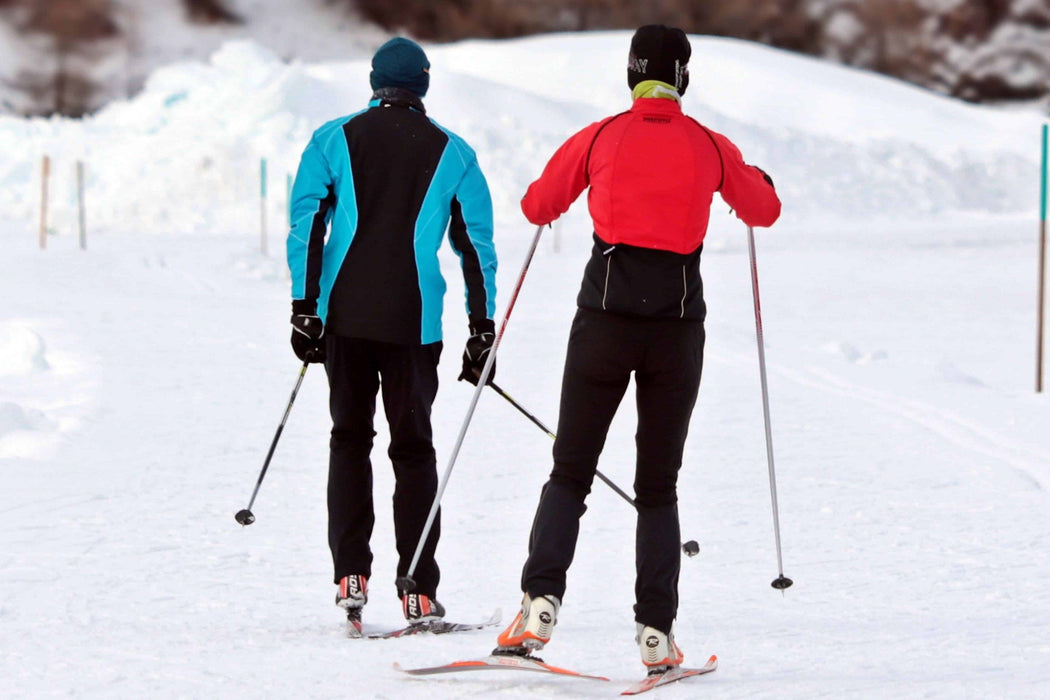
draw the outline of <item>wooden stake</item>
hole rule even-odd
[[[47,240],[48,196],[49,191],[50,157],[44,154],[42,162],[41,179],[41,204],[40,217],[39,240],[39,247],[46,250]]]
[[[1048,125],[1044,124],[1042,128],[1042,161],[1040,195],[1041,193],[1040,222],[1039,270],[1037,313],[1037,346],[1036,389],[1037,393],[1041,393],[1043,389],[1044,321],[1046,259],[1047,182],[1048,158]]]

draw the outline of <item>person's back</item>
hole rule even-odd
[[[333,222],[333,235],[327,244],[325,264],[331,278],[323,277],[320,309],[326,313],[326,327],[332,333],[398,343],[430,343],[441,338],[440,318],[445,286],[435,255],[450,219],[449,236],[454,249],[466,259],[469,313],[473,321],[482,321],[493,314],[493,270],[482,271],[483,263],[491,268],[491,227],[478,223],[491,219],[491,204],[472,149],[460,138],[428,119],[421,100],[403,90],[379,89],[367,110],[330,123],[316,133],[326,164],[335,177],[336,200],[353,201]],[[469,233],[463,216],[471,217],[473,225]],[[470,187],[469,192],[456,192],[460,186]]]
[[[496,257],[492,240],[492,206],[488,188],[474,153],[464,141],[427,118],[422,100],[429,85],[429,62],[420,46],[406,39],[395,38],[375,53],[370,81],[375,94],[364,111],[329,122],[316,131],[304,151],[292,193],[292,225],[286,245],[292,281],[292,346],[301,361],[324,363],[330,387],[331,435],[328,484],[329,544],[332,552],[338,605],[346,610],[349,634],[359,636],[373,559],[369,543],[374,521],[371,460],[377,393],[381,390],[390,433],[389,454],[395,474],[394,515],[399,577],[407,574],[438,487],[430,417],[438,386],[437,368],[442,348],[442,314],[445,286],[437,255],[447,227],[452,247],[462,260],[471,335],[464,354],[461,378],[476,382],[494,339]],[[413,592],[399,590],[405,616],[413,624],[424,624],[445,614],[436,596],[440,573],[434,554],[440,531],[440,514],[420,548]]]
[[[473,324],[493,316],[495,258],[491,242],[491,201],[474,152],[463,140],[427,118],[421,99],[403,88],[380,88],[363,112],[329,122],[316,132],[304,156],[292,205],[293,221],[310,225],[316,237],[319,212],[332,220],[331,236],[325,244],[321,270],[306,269],[305,282],[309,286],[317,275],[318,313],[330,333],[395,343],[431,343],[441,339],[441,313],[445,289],[436,254],[448,225],[451,245],[464,260],[469,315]],[[294,229],[289,241],[289,255],[308,253]],[[331,192],[319,191],[329,173]],[[318,184],[312,192],[307,183],[313,178]]]
[[[588,206],[594,224],[595,244],[577,300],[580,308],[648,318],[679,318],[703,320],[706,314],[699,268],[699,261],[714,193],[718,192],[744,222],[754,226],[769,226],[779,217],[780,203],[764,171],[746,164],[733,142],[683,113],[678,92],[660,81],[639,81],[633,87],[636,98],[629,110],[590,125],[573,136],[554,154],[540,178],[530,186],[522,202],[523,213],[533,223],[548,223],[565,212],[585,188],[589,187]],[[687,72],[679,79],[681,91],[688,82]]]
[[[650,24],[639,29],[631,40],[627,76],[633,99],[632,109],[591,125],[571,137],[557,151],[521,201],[522,211],[531,223],[544,226],[559,217],[588,186],[595,245],[585,271],[566,351],[553,470],[541,494],[530,535],[529,552],[521,577],[523,604],[513,623],[498,636],[496,653],[523,657],[546,646],[556,625],[579,532],[579,523],[614,414],[633,378],[638,418],[634,488],[637,511],[634,621],[641,659],[652,674],[680,665],[684,657],[671,630],[678,611],[679,535],[676,482],[703,368],[705,309],[699,265],[713,195],[716,190],[748,226],[769,226],[780,216],[780,202],[766,173],[745,163],[738,149],[725,137],[707,129],[681,112],[680,100],[688,84],[689,42],[682,30]]]

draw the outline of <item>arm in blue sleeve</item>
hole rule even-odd
[[[335,203],[333,179],[323,152],[315,139],[311,139],[302,156],[291,195],[290,208],[291,227],[287,241],[287,259],[292,281],[292,299],[316,301],[320,294],[320,282],[325,236]]]
[[[496,277],[497,261],[493,239],[493,208],[489,188],[476,159],[472,158],[459,184],[451,205],[451,218],[449,232],[450,243],[461,259],[466,289],[466,308],[472,326],[483,319],[493,319],[495,315]]]

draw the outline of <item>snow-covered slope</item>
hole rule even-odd
[[[313,127],[366,102],[367,62],[287,65],[256,45],[235,43],[210,60],[159,70],[142,95],[83,122],[0,120],[0,679],[4,697],[501,697],[608,697],[641,672],[632,638],[633,518],[625,504],[599,483],[591,497],[549,661],[614,678],[613,684],[492,674],[418,682],[396,675],[389,662],[428,664],[489,651],[492,633],[361,643],[343,638],[325,539],[326,391],[322,370],[311,368],[254,509],[259,521],[244,530],[231,517],[247,501],[298,369],[287,343],[287,286],[282,259],[258,254],[258,158],[271,159],[271,250],[280,250],[284,179]],[[709,311],[705,377],[687,448],[679,492],[684,536],[700,541],[700,556],[683,561],[678,637],[690,663],[719,654],[718,673],[658,691],[667,698],[1042,698],[1050,695],[1050,518],[1050,403],[1032,393],[1038,116],[974,108],[871,76],[736,42],[697,37],[686,109],[738,142],[747,157],[770,170],[785,201],[785,219],[758,239],[786,571],[797,583],[784,597],[769,588],[775,569],[747,253],[741,225],[718,203],[702,265]],[[622,64],[630,34],[613,33],[428,47],[434,67],[430,114],[475,145],[496,197],[501,313],[533,232],[516,210],[516,201],[556,145],[572,131],[627,104]],[[440,597],[454,619],[475,619],[498,606],[512,616],[532,512],[549,467],[550,440],[491,392],[481,402],[444,499]],[[529,272],[500,354],[498,382],[545,422],[555,426],[564,344],[590,236],[582,200],[543,243]],[[446,346],[434,423],[440,468],[444,467],[472,392],[455,378],[466,327],[455,257],[446,251]],[[374,574],[365,622],[377,629],[398,624],[386,440],[381,418],[374,456],[377,512]],[[613,426],[600,469],[626,489],[632,484],[634,408],[627,398]],[[53,230],[47,251],[36,250],[37,158],[45,151],[55,158]],[[88,251],[75,249],[69,168],[78,156],[88,162]]]
[[[1036,113],[999,111],[950,100],[874,75],[727,39],[697,38],[687,110],[738,141],[747,157],[774,173],[779,190],[788,198],[787,219],[938,217],[956,214],[1030,212],[1036,198],[1038,119]],[[80,157],[87,163],[89,218],[93,229],[175,233],[243,230],[256,218],[259,160],[265,156],[270,164],[272,220],[281,221],[287,179],[310,132],[332,116],[356,111],[369,99],[367,59],[335,64],[285,64],[273,53],[248,43],[231,43],[205,63],[180,64],[155,72],[143,93],[130,102],[116,102],[87,121],[0,119],[0,205],[9,216],[29,219],[37,212],[39,158],[46,153],[55,158],[55,227],[67,231],[72,221],[72,161]],[[513,204],[543,158],[574,129],[628,103],[623,74],[623,33],[557,36],[498,43],[476,42],[430,48],[435,75],[428,106],[433,117],[477,143],[502,212],[515,216]]]

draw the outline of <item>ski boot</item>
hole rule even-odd
[[[527,593],[523,599],[521,609],[508,628],[498,636],[497,647],[491,654],[529,657],[532,652],[541,650],[550,640],[552,629],[556,624],[558,612],[560,608],[560,600],[554,596],[541,596],[532,600]]]
[[[427,624],[442,619],[446,613],[444,607],[435,599],[422,594],[407,594],[402,597],[402,605],[404,616],[411,626]]]
[[[339,588],[335,600],[336,605],[346,610],[347,616],[347,634],[351,637],[361,637],[363,633],[362,618],[363,607],[367,602],[367,577],[363,575],[348,575],[339,580]]]
[[[673,634],[666,634],[655,628],[636,623],[637,627],[636,641],[639,646],[642,662],[647,667],[649,676],[659,675],[677,666],[681,665],[685,656],[675,642]]]

